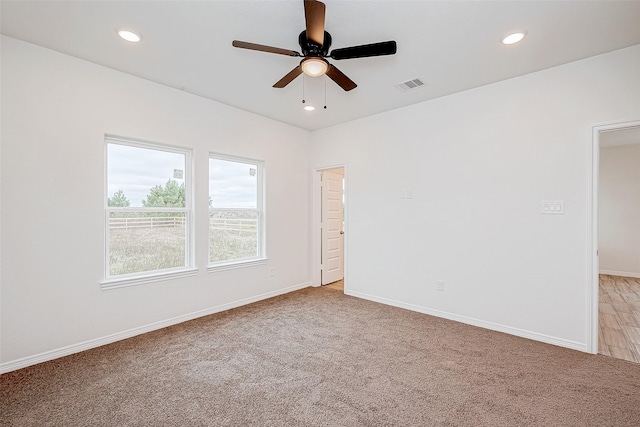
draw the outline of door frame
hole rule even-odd
[[[598,213],[600,142],[600,133],[604,131],[622,130],[627,128],[640,126],[640,120],[629,120],[627,121],[607,122],[594,125],[590,127],[590,142],[588,146],[591,152],[587,157],[591,163],[588,168],[590,175],[588,182],[589,189],[587,193],[589,198],[588,207],[589,205],[587,224],[588,224],[587,255],[588,264],[587,281],[588,288],[587,301],[587,351],[593,354],[598,354],[599,308],[599,285],[598,222],[599,218]]]
[[[344,225],[345,232],[343,240],[344,248],[344,255],[343,259],[344,267],[344,285],[346,294],[348,279],[348,213],[348,169],[346,164],[337,164],[335,165],[319,167],[313,169],[311,183],[312,187],[311,192],[311,246],[310,253],[311,257],[310,268],[311,285],[315,287],[321,286],[321,261],[322,257],[321,244],[322,244],[320,231],[321,219],[321,182],[320,177],[322,172],[334,169],[338,169],[342,168],[344,172]]]

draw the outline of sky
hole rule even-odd
[[[209,159],[209,194],[212,201],[212,207],[217,208],[257,208],[257,166],[248,164],[216,159]]]
[[[108,177],[108,197],[112,197],[115,192],[122,190],[129,201],[131,207],[142,207],[142,199],[146,199],[150,189],[156,185],[164,186],[168,180],[173,179],[179,183],[184,183],[185,171],[185,155],[183,154],[110,143],[108,149],[107,173]],[[255,170],[258,166],[248,164],[216,159],[209,159],[209,192],[212,202],[212,207],[223,208],[257,208],[257,176],[252,174],[251,169]]]

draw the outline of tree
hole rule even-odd
[[[130,202],[123,192],[121,189],[119,190],[113,194],[113,197],[108,198],[108,206],[113,207],[128,207],[130,206]]]
[[[171,179],[167,181],[166,186],[157,185],[151,188],[149,193],[146,198],[147,199],[142,200],[142,206],[147,207],[185,207],[185,188],[184,183],[180,184],[176,181]]]

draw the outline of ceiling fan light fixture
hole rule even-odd
[[[124,29],[119,29],[121,30],[117,30],[118,35],[123,39],[130,42],[135,43],[139,42],[142,40],[142,36],[140,34],[130,30]]]
[[[301,67],[304,74],[311,77],[318,77],[324,75],[328,71],[329,67],[329,63],[322,58],[318,57],[306,57],[301,63]]]
[[[511,45],[519,42],[526,36],[526,32],[522,31],[517,31],[509,34],[503,38],[502,43],[506,45]]]

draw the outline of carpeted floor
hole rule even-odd
[[[0,379],[0,426],[476,426],[640,426],[640,364],[574,351],[350,297],[330,288],[309,288],[303,290],[3,375]]]

